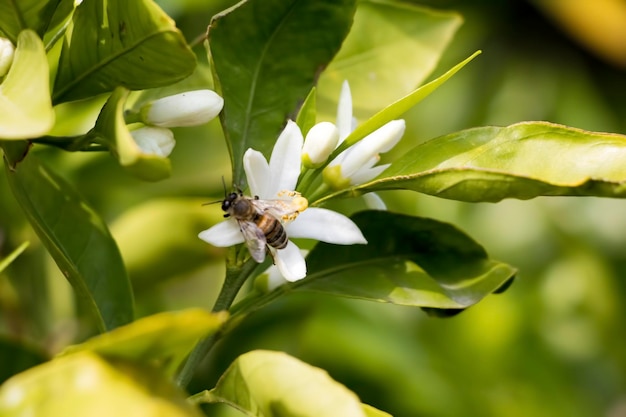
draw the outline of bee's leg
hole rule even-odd
[[[269,246],[270,245],[266,245],[266,250],[267,254],[269,254],[272,259],[273,266],[274,265],[276,265],[276,260],[274,254],[271,250]]]

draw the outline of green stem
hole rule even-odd
[[[75,136],[45,136],[30,140],[34,143],[57,147],[71,152],[82,151],[106,151],[110,149],[103,143],[97,143],[102,138],[92,130],[83,135]]]
[[[317,201],[322,198],[325,194],[328,194],[330,190],[331,191],[329,186],[327,184],[323,183],[310,195],[309,200],[311,206],[316,205],[317,205]]]
[[[202,45],[207,38],[207,36],[206,32],[204,32],[200,34],[194,39],[189,43],[189,47],[192,48],[193,48],[199,45]]]
[[[319,173],[318,170],[312,169],[306,171],[302,176],[296,188],[304,195],[307,196],[309,193],[311,185]]]
[[[236,249],[232,249],[227,260],[226,275],[225,280],[212,310],[214,312],[224,311],[229,309],[239,291],[247,279],[255,271],[259,264],[250,258],[242,264],[236,261]],[[223,333],[219,331],[202,340],[198,343],[190,354],[180,372],[176,377],[176,384],[181,387],[187,386],[194,372],[200,363],[206,356],[221,337]]]

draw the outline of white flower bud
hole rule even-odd
[[[154,126],[165,127],[175,127],[194,126],[204,124],[216,117],[222,109],[224,102],[223,98],[213,91],[209,90],[196,90],[165,97],[143,106],[140,111],[143,123]]]
[[[8,39],[0,37],[0,77],[6,75],[12,63],[15,49],[14,46]]]
[[[166,128],[154,127],[147,126],[132,131],[130,132],[133,138],[143,153],[149,155],[154,155],[162,157],[166,157],[170,155],[175,145],[175,139],[172,131]]]
[[[302,163],[307,168],[314,168],[322,165],[328,158],[337,145],[339,138],[339,132],[336,126],[329,122],[322,122],[313,126],[309,131],[306,136],[302,150]]]

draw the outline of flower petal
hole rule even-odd
[[[268,194],[271,187],[271,182],[272,180],[268,163],[262,153],[250,148],[245,153],[243,159],[243,163],[251,196],[258,196],[262,198],[268,198]]]
[[[229,247],[244,242],[244,238],[237,222],[235,219],[230,219],[219,223],[210,228],[199,233],[198,237],[211,245],[218,247]]]
[[[362,167],[367,165],[369,161],[379,153],[386,152],[393,148],[401,138],[405,129],[405,122],[402,118],[398,120],[393,120],[384,125],[344,151],[346,153],[341,162],[341,172],[344,177],[350,177]],[[328,166],[333,166],[337,164],[333,160]]]
[[[301,167],[301,152],[304,140],[301,130],[295,122],[289,120],[286,126],[277,140],[272,152],[269,164],[270,171],[272,179],[272,187],[268,191],[271,195],[258,195],[262,198],[269,199],[276,198],[276,193],[283,190],[295,190]]]
[[[366,244],[367,242],[360,230],[352,220],[342,214],[326,209],[313,207],[308,209],[301,213],[293,222],[286,225],[286,230],[289,237],[300,238],[309,238],[329,243],[346,245],[357,244]]]
[[[336,124],[339,132],[339,144],[353,131],[352,123],[353,125],[352,116],[352,100],[350,88],[347,80],[343,82],[338,104]]]
[[[276,250],[271,249],[274,256],[275,263],[281,273],[286,280],[292,282],[302,279],[306,276],[306,265],[305,260],[298,247],[293,242],[289,241],[287,245],[284,249]]]
[[[174,148],[175,144],[174,134],[170,129],[158,127],[144,126],[130,132],[133,139],[140,149],[143,154],[148,155],[154,155],[165,158],[169,156]]]
[[[260,275],[255,282],[255,288],[259,285],[262,291],[272,291],[288,282],[281,273],[276,265],[271,265],[264,273]],[[309,251],[307,250],[300,249],[300,253],[302,254],[303,258],[305,258]],[[271,249],[274,251],[273,254],[275,254],[275,250]]]
[[[272,265],[265,273],[266,277],[266,281],[265,282],[267,291],[272,291],[277,288],[283,285],[287,282],[280,272],[280,271],[276,265]]]
[[[384,164],[372,168],[366,167],[361,168],[350,177],[350,185],[359,185],[369,181],[377,177],[391,165],[389,164]]]
[[[388,209],[385,203],[379,195],[373,192],[363,195],[363,198],[367,207],[373,210],[379,210],[384,211]]]

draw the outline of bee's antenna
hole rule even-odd
[[[228,195],[227,189],[226,188],[224,176],[222,174],[222,178],[221,176],[224,192],[224,197],[225,199]],[[202,203],[202,206],[204,206],[219,203],[221,203],[225,200],[223,199],[219,200],[218,200],[210,202]]]
[[[204,206],[214,204],[221,203],[224,201],[222,200],[217,200],[215,201],[203,203],[200,205]]]

